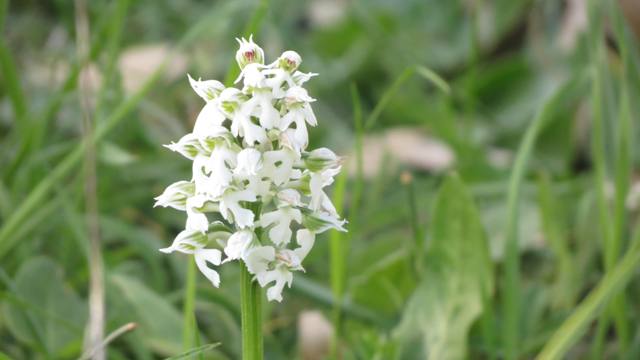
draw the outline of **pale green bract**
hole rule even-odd
[[[177,236],[172,245],[160,251],[167,253],[178,252],[192,254],[200,271],[218,288],[221,279],[213,267],[235,260],[244,262],[248,270],[266,291],[269,300],[281,301],[284,285],[291,286],[294,271],[303,271],[302,262],[313,246],[317,234],[333,228],[343,232],[346,220],[340,219],[331,201],[323,189],[333,183],[333,179],[340,171],[340,159],[330,149],[322,148],[307,152],[308,138],[307,126],[317,126],[317,120],[310,104],[315,101],[301,85],[318,74],[297,71],[302,59],[295,51],[286,51],[273,63],[264,65],[264,51],[250,39],[238,39],[240,47],[236,54],[236,60],[242,71],[235,83],[243,82],[242,89],[226,88],[218,81],[188,79],[193,89],[206,103],[196,120],[193,131],[166,147],[193,161],[193,175],[191,181],[179,181],[171,185],[157,198],[155,206],[171,207],[188,213],[185,229]]]

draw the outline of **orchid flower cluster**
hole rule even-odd
[[[189,76],[191,87],[206,103],[197,118],[192,132],[166,147],[193,161],[191,181],[179,181],[171,185],[157,198],[155,206],[170,207],[187,212],[186,228],[177,235],[171,246],[159,250],[165,253],[180,252],[193,255],[198,268],[216,288],[220,282],[219,274],[211,267],[235,260],[241,261],[266,292],[269,300],[281,301],[284,285],[291,286],[294,271],[303,271],[302,262],[314,245],[315,235],[332,228],[344,231],[345,220],[340,219],[333,204],[323,189],[331,183],[340,170],[340,159],[330,150],[324,147],[307,152],[308,138],[307,125],[316,127],[317,121],[311,106],[314,100],[301,85],[318,74],[300,72],[301,57],[295,51],[286,51],[273,63],[264,65],[264,51],[250,39],[237,39],[240,45],[235,58],[242,72],[234,83],[243,82],[243,88],[226,87],[217,80],[195,80]],[[295,245],[292,239],[295,230]]]

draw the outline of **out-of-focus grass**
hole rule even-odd
[[[317,353],[345,359],[423,359],[426,354],[445,358],[464,358],[465,352],[439,351],[454,343],[457,351],[466,347],[466,358],[598,358],[640,353],[637,231],[640,193],[638,191],[639,42],[627,23],[633,10],[618,11],[616,3],[493,1],[88,1],[92,37],[87,59],[76,59],[73,2],[0,2],[0,358],[79,358],[86,326],[89,266],[84,255],[88,246],[81,165],[84,143],[77,83],[83,67],[100,73],[97,88],[84,95],[95,101],[97,196],[105,269],[108,335],[130,321],[139,325],[108,343],[109,359],[148,359],[168,356],[231,359],[240,358],[239,268],[221,267],[222,288],[214,289],[195,270],[187,257],[166,257],[157,252],[184,226],[181,214],[151,207],[162,186],[190,173],[185,165],[159,145],[175,140],[191,128],[200,105],[182,73],[230,82],[237,76],[230,60],[235,49],[234,37],[254,33],[271,60],[285,49],[295,49],[304,58],[301,70],[321,73],[309,83],[320,127],[311,129],[311,147],[328,146],[344,157],[344,175],[338,178],[332,195],[338,208],[350,222],[349,233],[322,236],[305,262],[306,274],[297,274],[282,304],[264,303],[265,351],[269,359],[289,359],[306,353],[309,337],[319,342]],[[141,78],[133,91],[124,81],[141,74],[156,58],[142,58],[140,67],[127,71],[125,60],[144,44],[174,49],[160,56],[164,64]],[[333,335],[313,331],[327,325],[297,323],[306,310],[320,310],[333,328]],[[435,166],[451,152],[456,160]]]

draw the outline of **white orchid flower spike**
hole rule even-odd
[[[181,180],[169,186],[156,200],[155,206],[170,207],[187,213],[185,229],[179,233],[172,245],[160,250],[165,253],[179,252],[192,255],[198,267],[214,286],[220,286],[220,276],[212,267],[235,261],[242,262],[266,292],[268,300],[282,301],[284,288],[292,286],[294,271],[304,271],[302,262],[314,245],[316,235],[329,229],[344,231],[345,220],[341,219],[323,188],[331,185],[341,166],[340,158],[327,148],[308,151],[308,126],[317,126],[317,119],[310,105],[315,101],[302,86],[316,74],[299,72],[302,57],[294,51],[286,51],[272,63],[265,65],[265,52],[250,38],[237,39],[239,47],[235,57],[242,72],[235,83],[242,83],[242,88],[226,87],[220,81],[195,79],[188,75],[189,82],[195,93],[206,102],[196,120],[193,131],[175,142],[165,146],[192,161],[192,177],[190,181]]]

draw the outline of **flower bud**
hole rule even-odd
[[[177,152],[189,159],[194,160],[197,155],[210,155],[210,151],[204,148],[199,140],[195,134],[189,133],[181,138],[177,143],[172,143],[164,146],[172,151]]]
[[[258,45],[254,43],[251,35],[248,41],[244,38],[238,39],[237,37],[236,40],[240,46],[236,54],[236,60],[241,70],[248,64],[255,63],[264,64],[264,51]]]
[[[328,148],[321,148],[302,154],[302,158],[307,168],[312,172],[321,172],[325,170],[330,168],[334,168],[340,166],[340,158]]]
[[[188,181],[179,181],[167,187],[162,194],[155,198],[156,202],[153,206],[171,207],[175,209],[184,211],[186,208],[186,202],[188,198],[194,195],[195,191],[195,184]]]
[[[288,72],[292,73],[297,70],[300,65],[302,61],[301,57],[297,52],[293,51],[286,51],[278,58],[278,66]]]

